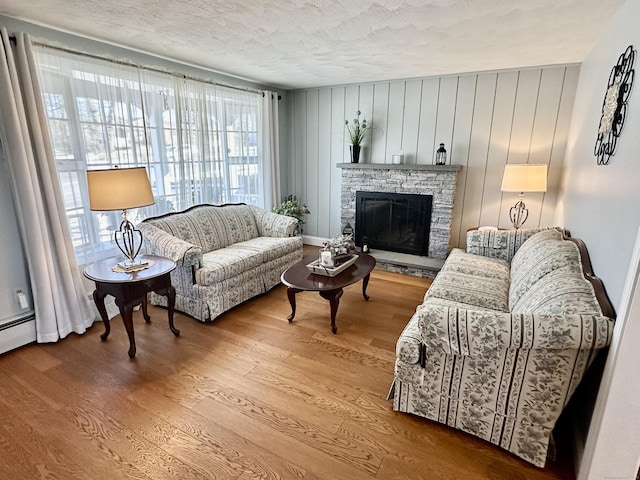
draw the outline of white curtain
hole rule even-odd
[[[46,120],[42,98],[38,84],[29,35],[17,34],[15,51],[6,30],[2,27],[1,36],[4,53],[0,62],[0,137],[8,162],[12,179],[16,208],[28,265],[35,309],[37,342],[54,342],[72,332],[83,333],[93,322],[95,317],[77,265],[68,227]]]
[[[270,167],[260,155],[262,92],[240,90],[139,67],[80,55],[37,44],[34,51],[65,203],[66,212],[77,259],[82,264],[119,254],[113,242],[113,230],[120,222],[119,212],[93,212],[89,210],[86,170],[115,166],[143,166],[147,168],[156,204],[129,212],[129,217],[135,224],[147,217],[185,209],[197,204],[247,203],[265,207],[264,178],[270,178]]]
[[[266,90],[263,93],[263,99],[261,107],[260,138],[259,140],[260,150],[263,160],[263,171],[261,176],[263,185],[265,208],[269,210],[281,203],[280,168],[279,141],[278,95],[277,93]]]
[[[33,51],[40,86],[43,96],[49,135],[51,139],[63,201],[61,212],[65,212],[77,261],[82,265],[119,254],[113,238],[113,232],[121,221],[121,212],[90,212],[86,175],[87,169],[106,169],[116,165],[123,168],[145,166],[151,175],[151,165],[147,162],[152,145],[147,141],[144,103],[137,69],[113,62],[97,61],[80,56],[35,45]],[[128,216],[135,224],[141,219],[141,209],[133,209]],[[170,82],[165,82],[159,89],[171,87]]]

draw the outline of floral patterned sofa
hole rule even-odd
[[[302,259],[303,245],[302,237],[293,235],[298,221],[294,218],[269,212],[256,206],[241,204],[217,205],[198,205],[184,211],[146,219],[138,225],[143,235],[142,252],[172,258],[178,265],[171,274],[172,284],[176,290],[176,309],[186,313],[201,321],[211,321],[227,310],[257,295],[264,293],[279,283],[281,275],[287,268]],[[167,298],[151,293],[150,298],[151,303],[166,306]]]
[[[599,279],[593,276],[589,259],[582,241],[568,238],[561,229],[519,229],[521,230],[468,231],[466,251],[454,249],[397,341],[394,383],[390,392],[394,410],[418,415],[456,428],[491,442],[540,467],[545,465],[551,432],[558,418],[598,351],[609,345],[613,331],[615,314]]]

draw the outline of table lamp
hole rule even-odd
[[[525,192],[546,192],[547,188],[547,164],[507,164],[505,168],[502,182],[501,191],[506,192],[519,192],[519,200],[510,210],[509,215],[514,228],[518,229],[524,224],[528,216],[528,210],[523,202]]]
[[[116,265],[122,269],[129,271],[139,269],[145,266],[147,262],[135,259],[142,245],[142,234],[127,218],[127,209],[149,206],[155,203],[148,176],[145,167],[125,168],[116,167],[112,169],[87,171],[87,176],[90,205],[90,209],[94,211],[103,211],[122,210],[122,222],[118,230],[114,231],[114,239],[118,247],[125,256],[125,260]]]

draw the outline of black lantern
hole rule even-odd
[[[362,253],[369,253],[370,251],[368,243],[368,238],[365,236],[363,236],[362,241],[362,245],[361,249]]]
[[[447,152],[444,146],[444,143],[440,143],[440,147],[438,148],[436,152],[435,163],[437,165],[446,165],[447,156]]]

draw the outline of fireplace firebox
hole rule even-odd
[[[356,245],[361,246],[364,239],[370,248],[417,255],[428,256],[432,203],[433,196],[428,195],[356,191],[356,213],[355,241]]]

